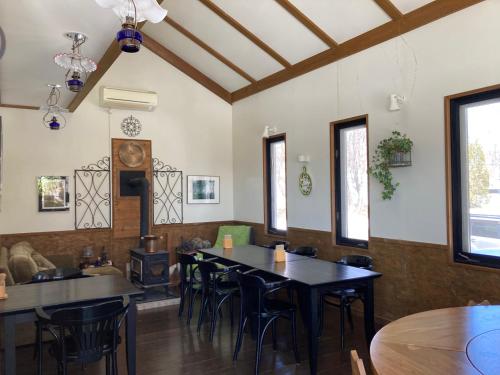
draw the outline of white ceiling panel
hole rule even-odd
[[[53,63],[53,56],[60,52],[70,52],[71,41],[63,37],[63,33],[69,31],[79,31],[87,34],[89,38],[82,48],[82,53],[98,62],[113,38],[115,33],[120,27],[119,20],[112,11],[101,8],[92,0],[55,0],[47,1],[18,0],[14,1],[0,1],[0,24],[6,36],[6,53],[0,61],[0,101],[4,103],[36,106],[44,104],[49,92],[48,83],[56,83],[63,84],[65,71]],[[62,87],[62,104],[67,105],[75,94]]]
[[[169,11],[168,16],[198,37],[211,47],[215,49],[225,57],[256,79],[261,79],[275,72],[284,69],[280,64],[228,24],[197,0],[166,0],[161,4]]]
[[[343,42],[359,35],[391,20],[387,15],[374,1],[368,0],[291,0],[291,2],[334,39],[339,43]]]
[[[291,63],[296,63],[325,50],[329,47],[276,2],[271,0],[256,0],[252,1],[244,0],[213,0],[213,2],[234,18],[278,53]]]
[[[230,92],[234,91],[249,84],[249,82],[210,54],[186,37],[165,22],[157,24],[152,24],[148,23],[144,26],[143,31],[155,40],[173,52],[184,60]]]
[[[392,0],[392,2],[402,13],[406,13],[410,12],[427,4],[433,1],[434,0]]]

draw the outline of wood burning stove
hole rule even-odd
[[[138,248],[130,250],[131,262],[130,266],[131,274],[131,281],[138,284],[142,287],[146,288],[160,286],[164,286],[167,288],[169,281],[169,259],[168,252],[164,250],[160,250],[154,253],[147,252],[142,248]]]

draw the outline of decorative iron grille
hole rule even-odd
[[[75,188],[75,229],[111,228],[111,193],[110,170],[110,157],[105,157],[95,163],[84,166],[74,172]]]
[[[153,158],[153,221],[154,225],[167,224],[175,224],[183,222],[183,199],[182,186],[183,173],[175,168],[168,165],[156,158]]]

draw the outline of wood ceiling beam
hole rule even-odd
[[[223,10],[216,5],[210,0],[199,0],[203,4],[238,31],[259,47],[278,62],[285,67],[291,67],[291,65],[288,61],[246,28],[228,14]]]
[[[299,76],[339,60],[376,45],[413,30],[453,13],[484,1],[485,0],[436,0],[422,7],[401,16],[399,19],[390,21],[380,26],[365,33],[340,44],[337,48],[324,51],[300,62],[287,69],[282,70],[238,90],[232,93],[232,103]]]
[[[377,5],[388,15],[391,19],[396,20],[402,17],[403,15],[397,7],[389,0],[374,0]]]
[[[41,108],[37,106],[22,105],[12,104],[1,103],[3,104],[0,104],[0,108],[12,108],[19,109],[34,110],[38,110]]]
[[[144,33],[143,34],[143,45],[158,56],[193,79],[212,92],[227,102],[231,104],[231,93],[226,90],[221,86],[168,49]]]
[[[275,0],[278,4],[282,6],[285,10],[295,18],[320,39],[331,48],[337,47],[338,43],[332,38],[310,19],[288,0]]]
[[[175,29],[217,59],[239,75],[244,78],[248,81],[252,83],[256,82],[256,80],[246,72],[230,61],[218,52],[209,46],[204,42],[182,26],[170,18],[165,18],[164,21]]]
[[[109,69],[116,60],[121,53],[121,52],[115,39],[114,38],[106,51],[98,63],[96,71],[92,72],[89,76],[83,88],[79,93],[74,96],[68,107],[69,112],[74,112],[102,77]],[[146,21],[138,24],[137,30],[142,29],[146,23]],[[160,5],[164,2],[161,0],[157,2]]]

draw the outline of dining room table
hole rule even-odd
[[[368,346],[375,333],[374,318],[374,280],[381,276],[380,273],[345,265],[290,253],[286,253],[285,260],[276,263],[274,249],[251,245],[244,245],[228,249],[216,248],[199,250],[205,258],[216,259],[217,262],[228,265],[240,265],[292,280],[299,291],[299,302],[308,333],[309,363],[310,374],[314,375],[318,372],[319,328],[318,320],[321,296],[335,288],[354,288],[362,295],[364,304],[364,321],[365,335]]]
[[[394,321],[385,326],[376,334],[371,343],[370,354],[373,372],[377,375],[399,375],[403,374],[422,375],[500,375],[500,306],[465,306],[440,309],[427,311],[407,316]]]
[[[4,349],[3,364],[3,375],[16,375],[16,324],[26,322],[32,322],[36,321],[35,308],[41,308],[51,310],[99,301],[109,300],[122,297],[129,302],[128,312],[126,316],[126,347],[128,375],[136,375],[136,319],[137,315],[136,304],[136,298],[141,296],[145,293],[136,287],[123,277],[117,276],[97,276],[93,277],[78,278],[10,286],[6,288],[8,298],[0,301],[0,316],[3,320]]]

